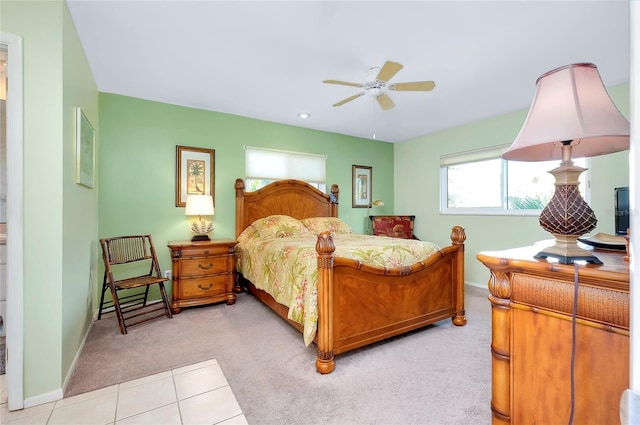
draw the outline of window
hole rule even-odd
[[[503,145],[495,147],[460,153],[441,157],[440,180],[440,209],[442,213],[481,214],[538,215],[553,195],[555,178],[548,172],[560,165],[560,161],[530,162],[512,161],[502,160],[501,155],[510,145]],[[580,190],[584,198],[587,199],[586,192],[587,172],[580,175]],[[575,165],[587,168],[587,162],[585,158],[573,159]]]
[[[247,191],[255,191],[277,180],[290,179],[296,179],[304,181],[324,192],[326,188],[326,156],[320,155],[252,147],[245,147],[246,173],[245,183]]]

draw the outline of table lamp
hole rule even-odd
[[[602,82],[596,66],[591,63],[576,63],[551,70],[537,79],[535,94],[527,117],[517,137],[502,157],[507,160],[524,161],[544,161],[560,159],[560,165],[549,172],[555,177],[555,190],[552,198],[541,213],[539,220],[541,227],[555,236],[555,243],[536,254],[535,258],[554,257],[562,264],[571,264],[579,259],[594,264],[603,264],[592,252],[579,247],[577,239],[595,228],[597,221],[595,214],[579,193],[579,175],[587,169],[573,165],[572,157],[589,157],[627,150],[630,146],[630,126],[628,121],[618,110],[610,98]]]
[[[213,200],[212,196],[204,195],[187,195],[185,211],[185,215],[190,216],[196,215],[199,216],[198,221],[193,222],[190,228],[192,233],[194,234],[192,241],[206,241],[210,240],[208,234],[212,229],[212,222],[205,221],[201,220],[203,215],[207,215],[214,216],[214,211]]]

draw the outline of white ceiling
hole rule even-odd
[[[100,92],[101,91],[366,138],[397,142],[497,115],[529,108],[537,77],[554,68],[576,62],[595,62],[606,86],[629,82],[629,2],[625,0],[591,1],[210,1],[178,1],[66,0]],[[405,65],[389,82],[435,80],[436,88],[429,92],[390,92],[396,108],[382,111],[371,96],[364,96],[337,108],[331,105],[360,91],[357,87],[323,84],[322,80],[333,79],[364,83],[372,67],[381,67],[387,59]],[[296,117],[302,111],[312,114],[306,121]]]

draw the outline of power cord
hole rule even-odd
[[[577,318],[578,296],[578,269],[578,264],[574,262],[574,293],[572,319],[572,346],[571,350],[570,381],[571,392],[570,399],[570,415],[568,423],[569,425],[573,424],[575,405],[575,366],[576,344],[576,326]]]

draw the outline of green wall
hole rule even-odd
[[[376,209],[376,213],[393,212],[393,145],[389,143],[306,129],[232,115],[144,100],[112,94],[100,93],[100,127],[99,166],[100,170],[99,235],[105,237],[135,233],[149,233],[153,236],[162,270],[170,269],[171,263],[166,243],[171,240],[190,239],[189,225],[194,218],[184,216],[184,208],[175,207],[176,145],[215,149],[215,209],[213,237],[235,238],[235,178],[244,178],[244,145],[327,155],[327,187],[334,183],[340,185],[339,215],[358,232],[365,232],[366,209],[352,207],[351,197],[352,179],[352,164],[372,166],[373,199],[385,199],[385,205]]]
[[[445,245],[449,244],[450,228],[455,225],[462,225],[467,233],[465,264],[465,275],[467,282],[486,286],[489,276],[488,270],[475,257],[481,251],[499,250],[530,245],[539,240],[552,239],[552,235],[544,231],[539,225],[537,216],[447,215],[439,213],[439,162],[442,155],[510,143],[514,140],[523,124],[529,110],[522,110],[413,139],[395,144],[394,191],[396,213],[416,214],[415,232],[417,237]],[[629,185],[629,151],[591,158],[590,170],[591,182],[591,196],[589,203],[598,218],[598,225],[594,232],[614,233],[613,187]],[[609,93],[621,112],[629,117],[629,84],[609,88]]]
[[[63,29],[62,37],[63,53],[63,90],[62,113],[63,130],[62,153],[63,220],[62,237],[62,364],[62,376],[65,381],[69,379],[68,374],[93,317],[91,309],[91,303],[98,279],[97,272],[98,261],[102,262],[101,256],[97,253],[98,215],[98,185],[93,189],[87,188],[76,183],[76,107],[80,107],[97,133],[98,128],[98,90],[65,1],[62,11]],[[93,180],[98,181],[95,175]]]
[[[24,260],[23,300],[24,316],[24,391],[25,407],[59,398],[62,394],[63,383],[77,354],[91,317],[87,302],[90,297],[90,246],[95,243],[97,232],[97,192],[75,185],[75,106],[82,106],[91,122],[97,126],[97,89],[79,41],[65,1],[2,1],[0,7],[0,29],[23,38],[24,98],[23,152],[24,158],[23,248]]]

